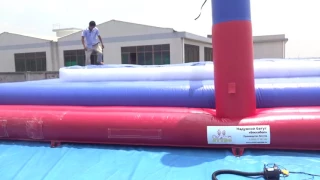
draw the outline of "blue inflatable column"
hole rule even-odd
[[[250,0],[212,0],[212,17],[213,21],[212,36],[213,51],[214,71],[214,79],[217,117],[236,119],[250,116],[255,114],[256,106],[256,102],[254,82],[253,53],[253,46],[252,29],[250,9]]]

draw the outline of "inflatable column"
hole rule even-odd
[[[223,118],[240,118],[250,116],[255,114],[256,105],[254,81],[253,56],[253,48],[252,29],[250,9],[250,0],[212,0],[212,17],[213,21],[212,36],[213,51],[214,71],[214,79],[216,106],[217,116]]]

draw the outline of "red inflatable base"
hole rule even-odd
[[[311,150],[320,150],[320,111],[320,107],[288,108],[262,109],[257,110],[257,115],[239,120],[219,119],[215,118],[215,111],[210,109],[176,108],[142,107],[81,107],[59,106],[0,106],[0,139],[9,140],[49,141],[53,144],[63,142],[139,145],[193,147],[220,148],[232,147],[233,148],[239,148],[237,154],[242,154],[243,148],[280,149]]]

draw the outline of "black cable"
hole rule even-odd
[[[267,164],[265,165],[264,166],[264,171],[262,172],[247,172],[232,170],[219,170],[215,171],[212,175],[212,180],[218,180],[217,177],[219,175],[225,174],[229,174],[241,176],[246,177],[255,177],[264,176],[262,177],[266,180],[271,180],[271,179],[275,180],[279,180],[280,177],[288,177],[290,173],[291,174],[300,174],[307,175],[313,177],[310,179],[314,179],[316,177],[320,177],[320,174],[314,174],[303,172],[299,172],[289,171],[284,168],[281,168],[281,166],[275,164],[271,165],[272,164]]]
[[[217,177],[218,175],[227,174],[231,174],[245,177],[258,176],[263,176],[264,174],[264,172],[246,172],[231,170],[217,170],[219,171],[215,171],[212,175],[212,180],[218,180]]]
[[[205,0],[201,7],[200,11],[200,15],[199,13],[198,17],[195,18],[196,21],[201,15],[202,8],[203,8],[207,1],[208,0]]]
[[[312,179],[315,177],[320,177],[320,174],[314,174],[303,172],[295,172],[289,171],[289,173],[294,174],[300,174],[307,175],[312,177]]]

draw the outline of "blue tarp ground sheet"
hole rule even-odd
[[[117,146],[98,145],[64,144],[57,148],[50,148],[48,143],[0,141],[0,180],[67,180],[210,180],[213,171],[221,169],[231,169],[251,172],[262,171],[264,163],[276,163],[292,171],[302,171],[310,173],[320,173],[320,152],[299,152],[255,150],[246,150],[244,156],[240,157],[234,157],[229,150],[199,149],[177,148],[147,147]],[[298,180],[311,178],[310,176],[292,174],[285,180]],[[222,175],[217,177],[219,180],[242,179],[251,179],[229,175]],[[314,177],[315,180],[320,179],[320,177]]]

